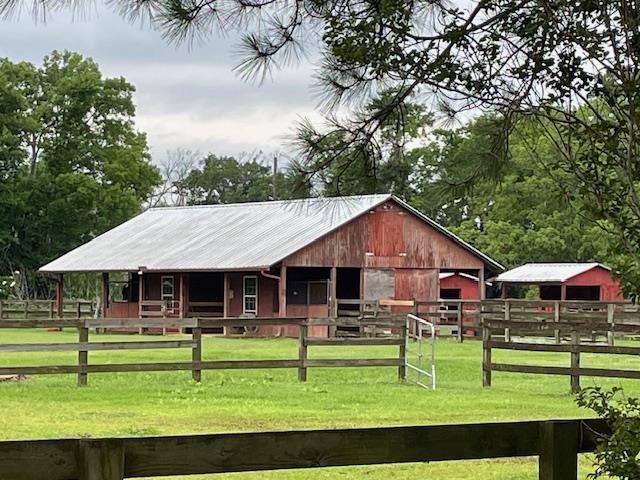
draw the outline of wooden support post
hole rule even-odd
[[[307,369],[306,365],[307,357],[307,346],[306,342],[307,338],[307,330],[308,328],[306,324],[299,325],[299,358],[298,377],[298,381],[302,382],[306,382],[307,378]]]
[[[399,356],[398,377],[399,381],[406,381],[406,370],[407,350],[406,346],[407,332],[408,326],[406,322],[399,329],[400,342],[399,347]]]
[[[77,456],[79,480],[124,480],[124,467],[125,463],[124,444],[121,439],[106,439],[98,440],[80,439],[79,443]]]
[[[287,276],[287,266],[282,265],[280,270],[279,293],[279,317],[283,318],[287,316],[286,294]]]
[[[224,286],[223,295],[223,318],[229,318],[229,310],[230,288],[230,284],[229,275],[226,271],[223,276],[223,288]]]
[[[462,344],[464,336],[463,327],[463,317],[462,306],[463,306],[462,302],[458,302],[457,319],[457,342]]]
[[[197,382],[201,382],[201,373],[202,350],[202,330],[198,322],[196,327],[192,328],[192,338],[195,343],[194,347],[192,349],[192,363],[193,361],[192,376],[193,380]]]
[[[560,322],[560,302],[555,300],[554,305],[554,322],[556,323]],[[556,344],[561,344],[560,330],[555,328],[554,333],[554,340]]]
[[[487,325],[483,324],[482,334],[483,346],[482,375],[483,387],[491,387],[491,365],[492,361],[491,356],[491,349],[489,343],[491,340],[491,330]]]
[[[580,368],[580,353],[577,348],[573,348],[571,352],[571,370],[572,370],[570,378],[571,378],[571,392],[575,394],[580,390],[580,376],[576,370]],[[580,342],[580,333],[577,331],[571,331],[571,341],[572,347],[577,347]]]
[[[486,289],[485,276],[485,272],[484,267],[483,267],[479,269],[478,274],[478,280],[479,288],[480,300],[484,300],[486,297]]]
[[[507,300],[506,299],[504,306],[504,317],[505,321],[510,321],[511,319],[511,303]],[[511,336],[510,329],[511,328],[507,327],[504,330],[504,341],[510,343],[511,341]]]
[[[614,314],[616,306],[615,304],[607,304],[607,322],[610,326],[610,328],[607,332],[607,342],[609,346],[614,346]]]
[[[107,315],[107,310],[109,307],[110,290],[109,281],[109,272],[102,272],[101,293],[101,317],[106,319]]]
[[[578,463],[579,429],[578,423],[574,421],[549,421],[541,424],[539,437],[540,441],[539,472],[539,480],[577,480],[578,476]]]
[[[185,275],[181,272],[179,275],[179,280],[180,284],[179,289],[179,308],[178,314],[179,318],[186,318],[186,307],[185,290],[186,292],[185,285]]]
[[[332,267],[330,271],[330,307],[329,316],[335,318],[337,317],[337,267]]]
[[[144,294],[145,291],[144,286],[144,274],[141,270],[138,273],[138,298],[139,312],[138,317],[142,319],[142,306],[144,299],[145,301]]]
[[[58,275],[56,281],[56,313],[58,318],[62,318],[64,315],[64,276],[62,273]]]
[[[77,380],[78,386],[83,386],[87,385],[88,375],[87,371],[88,359],[88,350],[78,350],[78,375]],[[89,329],[84,326],[79,328],[79,343],[88,343],[89,339]]]

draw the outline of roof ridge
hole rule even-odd
[[[309,202],[314,200],[323,201],[332,201],[354,199],[358,199],[370,197],[390,197],[393,195],[386,193],[388,194],[371,194],[323,197],[323,196],[299,198],[300,199],[276,200],[257,201],[247,202],[239,202],[223,204],[224,203],[216,204],[184,205],[182,206],[156,206],[150,208],[146,211],[186,210],[187,209],[206,209],[232,207],[243,207],[255,205],[271,205]]]

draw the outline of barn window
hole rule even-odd
[[[257,314],[257,276],[243,276],[243,314]]]
[[[174,276],[161,276],[161,288],[162,286],[161,295],[161,300],[174,300],[174,294],[175,290],[174,285]]]

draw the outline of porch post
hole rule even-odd
[[[287,277],[286,279],[287,267],[283,264],[280,271],[279,292],[279,317],[286,317],[287,315],[286,310],[287,312],[286,303],[286,293]]]
[[[109,272],[102,272],[101,293],[101,313],[102,318],[106,318],[107,314],[107,309],[109,305]]]
[[[179,303],[179,318],[186,318],[188,310],[187,308],[186,287],[185,283],[187,277],[182,271],[180,274]]]
[[[229,277],[227,272],[224,272],[223,283],[223,318],[229,318]]]
[[[507,285],[504,281],[501,286],[501,297],[502,299],[506,299],[507,297]]]
[[[64,276],[61,272],[56,279],[56,311],[58,318],[62,318],[64,314],[64,303],[63,305],[64,299]]]
[[[563,283],[561,286],[561,301],[565,301],[566,299],[566,285]]]
[[[139,287],[138,302],[139,307],[138,318],[142,318],[142,304],[144,300],[144,284],[143,286],[144,278],[144,274],[141,270],[138,273],[139,278],[138,287]]]
[[[479,288],[480,300],[484,300],[486,297],[486,292],[485,275],[485,271],[484,267],[480,268],[478,274]]]
[[[329,317],[337,317],[337,285],[336,287],[337,279],[337,269],[335,266],[331,268],[330,275],[330,302]]]

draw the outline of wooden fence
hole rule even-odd
[[[330,430],[224,434],[157,437],[8,441],[0,442],[0,478],[7,480],[119,480],[138,477],[248,472],[284,469],[366,465],[539,456],[539,480],[576,480],[578,473],[578,453],[593,452],[599,435],[608,431],[606,425],[601,420],[561,420],[557,421],[538,421]]]
[[[55,300],[32,300],[0,300],[0,319],[52,319],[61,317],[68,318],[80,318],[93,317],[95,312],[95,303],[87,300],[71,300],[62,302],[62,308],[61,315],[58,314],[58,306]]]
[[[173,371],[184,370],[191,371],[194,380],[201,381],[201,370],[233,369],[294,368],[298,370],[298,381],[306,381],[308,367],[397,367],[399,379],[405,379],[406,344],[406,321],[390,318],[359,321],[341,319],[267,318],[226,319],[204,318],[86,319],[22,319],[0,320],[0,328],[28,328],[47,327],[52,328],[77,327],[79,334],[78,342],[64,343],[0,344],[0,352],[33,352],[78,351],[77,364],[70,365],[14,366],[0,366],[0,375],[77,374],[78,385],[86,385],[89,373],[116,372]],[[299,327],[298,357],[294,359],[254,360],[202,360],[202,330],[206,328],[263,326],[261,325],[295,325]],[[90,364],[89,351],[144,349],[162,349],[191,348],[191,361],[177,362],[110,364]],[[89,342],[90,330],[121,327],[136,328],[186,329],[191,330],[191,340],[138,341],[112,342]],[[398,355],[392,358],[352,358],[308,359],[308,348],[314,346],[368,346],[373,345],[398,346]],[[392,328],[399,333],[387,337],[361,338],[316,338],[308,336],[308,327],[315,325],[359,325],[363,323],[367,325]]]
[[[640,347],[626,346],[613,346],[614,334],[640,333],[640,324],[619,324],[599,321],[598,316],[581,320],[545,322],[537,320],[533,321],[495,320],[488,318],[483,321],[483,358],[482,362],[483,386],[487,387],[491,385],[493,371],[563,375],[570,376],[571,391],[575,393],[580,389],[580,376],[587,376],[640,379],[640,370],[628,370],[605,368],[586,368],[580,366],[580,353],[590,353],[640,356]],[[570,354],[570,366],[550,366],[496,363],[492,361],[492,349],[518,351],[549,352],[565,352]],[[592,342],[599,334],[608,339],[608,343],[599,344]],[[546,335],[554,343],[541,343],[539,337]],[[494,337],[495,332],[502,334],[500,340]],[[536,335],[535,343],[530,335]]]

